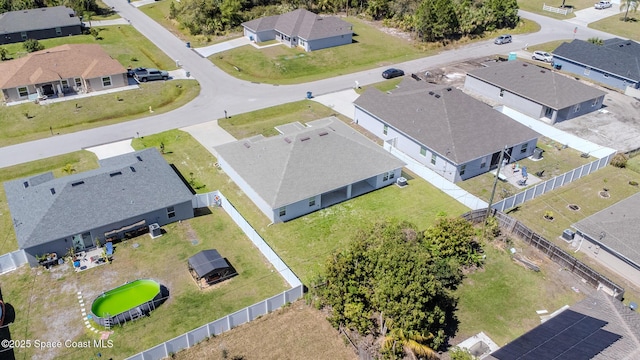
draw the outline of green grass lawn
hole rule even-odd
[[[640,41],[640,17],[636,11],[636,13],[630,12],[628,16],[632,21],[622,21],[625,13],[618,14],[589,24],[588,26],[591,28],[609,33],[614,34],[622,38]],[[620,5],[615,4],[612,6],[616,7]]]
[[[554,7],[559,8],[563,5],[563,0],[518,0],[518,4],[520,9],[535,13],[562,20],[576,17],[572,12],[564,15],[542,10],[544,4]],[[566,0],[564,3],[566,8],[567,7],[573,8],[574,11],[585,9],[594,6],[594,1],[590,0]]]
[[[582,158],[580,152],[570,148],[562,149],[562,144],[559,144],[548,138],[542,137],[538,140],[537,148],[544,150],[542,160],[538,161],[533,161],[528,158],[518,161],[519,165],[527,167],[529,174],[534,174],[540,171],[544,171],[541,180],[545,181],[559,175],[563,174],[580,166],[591,162],[596,159],[592,157],[586,158]],[[455,184],[486,201],[488,201],[490,197],[495,178],[494,174],[486,173]],[[499,181],[497,185],[494,200],[496,202],[522,191],[509,183]]]
[[[128,90],[116,93],[89,97],[45,105],[30,103],[6,107],[0,112],[0,146],[5,146],[43,138],[51,136],[51,131],[55,134],[64,134],[122,122],[170,111],[182,106],[192,100],[199,94],[200,86],[195,80],[172,80],[141,84],[139,89]],[[149,112],[150,105],[153,110],[153,114]]]
[[[153,3],[142,6],[139,9],[152,19],[164,27],[177,37],[186,42],[187,41],[191,42],[191,47],[202,47],[224,41],[237,37],[242,36],[242,30],[236,33],[232,33],[227,36],[217,37],[219,36],[191,35],[188,29],[184,28],[180,23],[175,20],[169,18],[169,13],[170,5],[172,0],[168,1],[157,1]]]
[[[560,40],[548,42],[547,43],[537,44],[533,46],[528,46],[528,51],[532,52],[535,51],[545,51],[551,53],[558,47],[563,43],[572,41],[571,39],[568,39],[564,40]]]
[[[4,300],[15,306],[17,317],[11,329],[13,338],[83,341],[98,338],[94,334],[86,332],[80,313],[76,292],[82,290],[88,307],[95,296],[125,282],[140,278],[151,278],[168,287],[171,293],[170,300],[151,313],[151,316],[115,329],[115,333],[110,338],[115,346],[111,349],[101,349],[102,356],[121,359],[160,343],[199,326],[285,290],[289,287],[221,208],[212,208],[209,213],[190,220],[165,226],[166,234],[153,240],[145,236],[117,244],[113,264],[76,274],[66,264],[45,272],[44,268],[31,269],[26,266],[2,276]],[[187,133],[178,130],[134,140],[134,147],[158,146],[164,141],[167,161],[174,164],[187,180],[193,172],[200,191],[211,191],[217,187],[213,180],[218,171],[212,165],[216,160]],[[238,270],[239,275],[211,290],[203,291],[198,289],[187,271],[186,259],[199,251],[215,247]],[[69,162],[79,172],[96,167],[96,158],[87,152],[79,152],[2,170],[2,181],[54,169],[55,175],[62,175],[62,167]],[[4,196],[0,200],[1,222],[5,234],[2,239],[6,243],[16,243]],[[57,358],[74,359],[86,359],[96,355],[96,349],[64,349],[55,354]],[[30,358],[41,355],[43,350],[29,349],[17,352],[17,358]],[[5,244],[2,250],[9,250]]]
[[[42,40],[38,40],[46,49],[65,44],[98,44],[113,58],[119,61],[125,68],[131,65],[133,67],[151,67],[168,70],[176,69],[175,62],[166,55],[149,40],[138,32],[134,27],[126,25],[114,26],[95,27],[99,32],[99,40],[95,40],[92,35],[80,35]],[[24,48],[22,43],[3,45],[8,52],[8,58],[14,58],[26,55]]]

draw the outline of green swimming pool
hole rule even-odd
[[[108,291],[98,296],[93,302],[91,310],[94,316],[94,320],[101,325],[121,323],[141,316],[146,315],[158,305],[164,301],[162,287],[158,282],[148,279],[139,279]]]

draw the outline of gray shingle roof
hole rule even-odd
[[[57,27],[63,27],[76,25],[80,25],[80,18],[69,15],[75,15],[73,10],[64,6],[56,6],[58,7],[41,8],[8,12],[0,15],[0,35],[4,34],[43,29],[49,29]]]
[[[203,277],[215,270],[227,268],[230,266],[225,259],[219,254],[217,250],[213,249],[207,249],[209,250],[204,250],[194,255],[187,260],[190,266],[196,273],[201,279]]]
[[[514,121],[508,117],[455,88],[431,85],[405,78],[398,88],[390,93],[384,93],[374,88],[369,88],[353,103],[358,107],[373,115],[393,128],[457,164],[461,164],[501,150],[505,145],[512,146],[537,138],[539,134],[529,128]]]
[[[557,110],[563,109],[573,105],[594,99],[605,95],[605,92],[545,68],[519,61],[508,61],[470,71],[467,75],[481,80],[538,103]]]
[[[244,26],[255,31],[263,31],[273,29],[288,36],[294,37],[298,37],[307,41],[348,34],[352,34],[352,24],[333,16],[323,17],[304,9],[299,9],[277,16],[271,16],[250,21],[242,24]]]
[[[640,314],[627,308],[623,303],[601,291],[597,291],[596,293],[575,304],[568,309],[576,313],[600,320],[606,324],[601,329],[617,335],[621,337],[592,358],[594,360],[634,360],[640,358]],[[490,360],[503,359],[515,359],[515,356],[507,357],[496,357],[490,355],[484,359]],[[548,341],[540,346],[553,347],[555,342],[548,338]],[[509,354],[509,343],[503,349],[497,351],[503,354]],[[535,329],[523,335],[522,337],[532,336]],[[556,359],[570,358],[566,357],[556,357]],[[520,358],[531,358],[531,353],[529,357],[524,356]],[[566,334],[564,335],[571,336],[576,334]],[[563,334],[549,334],[550,336]],[[549,320],[553,322],[553,318]]]
[[[57,178],[50,173],[22,179],[5,182],[4,185],[18,243],[20,248],[26,248],[61,238],[71,236],[97,227],[136,217],[149,212],[191,200],[193,196],[191,192],[156,149],[147,149],[103,160],[99,169]],[[24,187],[24,182],[28,182],[28,187]]]
[[[266,138],[247,139],[215,147],[221,159],[225,160],[252,189],[274,209],[312,197],[385,172],[401,168],[405,164],[369,140],[355,130],[334,117],[308,122],[308,127],[299,131]]]
[[[574,40],[568,43],[563,43],[552,53],[556,57],[563,58],[592,68],[597,69],[629,79],[633,81],[640,81],[640,44],[634,41],[615,38],[606,40],[603,46],[596,45],[582,40]]]
[[[640,193],[637,193],[607,208],[580,221],[572,226],[613,250],[619,253],[640,266],[640,233],[638,230],[638,224],[640,224]],[[600,241],[600,235],[603,231],[605,235]]]

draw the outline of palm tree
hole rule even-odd
[[[639,4],[638,0],[622,0],[620,5],[620,9],[621,11],[625,11],[626,10],[624,18],[625,23],[628,19],[628,16],[629,10],[636,12]]]
[[[384,338],[382,346],[382,350],[395,352],[396,345],[401,345],[405,353],[409,355],[413,359],[417,359],[416,355],[423,356],[429,359],[437,358],[436,352],[434,350],[424,343],[434,337],[432,333],[426,336],[417,331],[410,330],[406,331],[398,328],[394,328]]]

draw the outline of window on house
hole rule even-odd
[[[68,87],[68,81],[66,80],[61,80],[61,85],[64,87]]]
[[[74,79],[75,85],[76,87],[80,88],[82,85],[81,79],[80,78],[76,78]]]
[[[388,173],[385,173],[383,176],[383,182],[387,181],[388,179]]]
[[[20,87],[19,86],[18,91],[20,97],[24,97],[28,96],[28,91],[27,87]]]
[[[484,168],[486,165],[487,159],[486,157],[481,160],[480,168]]]
[[[282,217],[286,215],[286,205],[285,207],[281,207],[279,210],[279,216]]]
[[[421,147],[420,151],[420,155],[424,156],[425,157],[426,157],[426,153],[427,151],[425,147]]]
[[[576,104],[574,107],[574,113],[577,113],[580,109],[580,104]]]
[[[393,179],[395,177],[395,173],[392,171],[390,171],[389,174],[389,179]]]
[[[584,75],[589,75],[590,73],[591,68],[590,67],[586,67],[584,71]]]
[[[504,89],[500,89],[499,97],[501,97],[501,99],[504,95],[504,91],[505,91]]]
[[[387,135],[388,133],[388,125],[384,125],[383,132],[384,135]]]
[[[309,207],[315,206],[316,202],[316,198],[315,197],[311,197],[310,199],[309,197]]]
[[[167,208],[167,214],[168,218],[174,218],[176,215],[175,210],[173,206]]]
[[[108,76],[102,78],[103,87],[107,87],[112,85],[111,78],[112,77]]]
[[[55,29],[57,37],[58,36],[62,35],[62,32],[60,27],[56,27]]]
[[[432,152],[431,163],[435,165],[436,164],[436,160],[437,158],[435,154],[433,153]]]
[[[27,33],[25,32],[21,32],[21,36],[22,40],[27,40]]]
[[[522,153],[526,153],[527,152],[528,144],[529,143],[526,143],[522,145],[521,148],[520,152]]]
[[[464,175],[464,174],[466,170],[466,164],[462,165],[461,164],[460,170],[460,174],[461,176]]]

